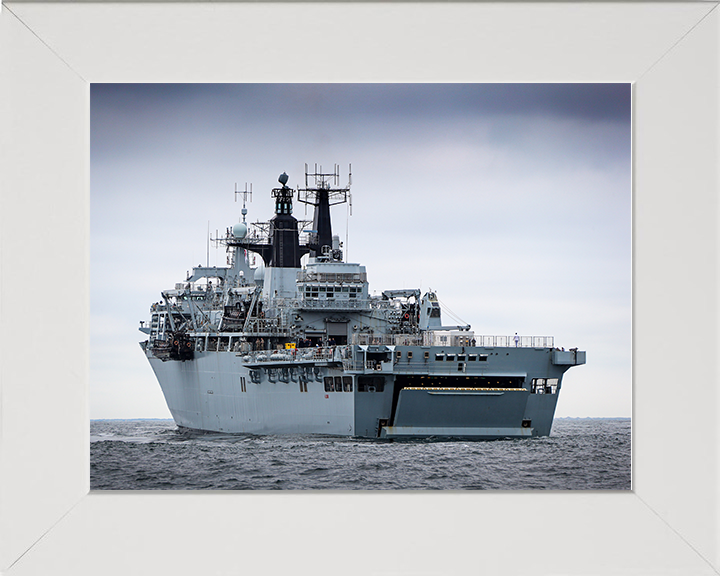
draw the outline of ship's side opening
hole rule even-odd
[[[408,387],[449,388],[521,388],[526,378],[517,376],[478,376],[456,375],[396,375],[395,380],[396,390]]]
[[[559,386],[559,378],[533,378],[531,382],[531,392],[534,394],[557,394]]]
[[[486,388],[496,388],[515,389],[522,388],[525,381],[525,377],[513,376],[476,376],[454,375],[396,375],[392,403],[391,422],[394,422],[399,396],[402,389],[407,388],[425,388],[429,389],[440,388],[481,389]]]

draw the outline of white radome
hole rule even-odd
[[[256,283],[265,281],[264,280],[265,269],[262,260],[255,270],[254,274],[254,278],[253,278]]]
[[[247,234],[248,229],[246,223],[239,222],[234,225],[232,231],[234,237],[240,239],[244,239]]]

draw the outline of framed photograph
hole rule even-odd
[[[718,115],[718,17],[715,3],[609,4],[240,3],[118,4],[4,3],[0,12],[2,148],[1,283],[3,468],[1,478],[0,569],[8,574],[241,573],[459,574],[476,572],[558,574],[716,574],[720,567],[716,521],[718,499],[715,348]],[[631,82],[633,99],[633,479],[630,493],[507,492],[366,494],[336,493],[89,493],[89,469],[90,87],[92,83],[336,83]]]
[[[631,83],[314,83],[174,84],[92,84],[91,89],[91,310],[90,335],[91,489],[397,489],[578,489],[629,490],[631,448]],[[352,165],[302,163],[297,157],[332,158],[339,153],[353,160]],[[250,184],[235,185],[238,173],[254,178]],[[120,453],[126,462],[120,475],[116,465]],[[493,444],[461,440],[501,440]]]

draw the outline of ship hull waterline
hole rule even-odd
[[[481,369],[459,371],[456,363],[438,363],[431,361],[413,367],[412,362],[390,362],[354,371],[333,358],[323,361],[247,362],[247,356],[230,351],[197,352],[193,359],[183,361],[161,360],[148,353],[148,358],[158,380],[173,418],[179,427],[201,431],[243,434],[310,434],[353,437],[398,439],[417,438],[464,438],[475,439],[524,438],[550,435],[563,373],[569,366],[553,364],[550,349],[507,349],[498,354],[497,350],[479,347],[462,350],[493,358]],[[392,352],[400,357],[412,348],[395,347]],[[539,380],[553,383],[552,389],[534,385]],[[425,347],[417,352],[437,350]],[[517,366],[523,366],[523,373],[517,372]]]

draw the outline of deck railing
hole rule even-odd
[[[398,346],[415,346],[430,345],[423,342],[428,340],[422,335],[406,334],[367,334],[353,333],[350,343],[360,345],[375,345]]]
[[[426,332],[419,334],[352,334],[351,344],[366,345],[411,346],[451,346],[451,343],[436,342],[432,332]],[[514,336],[474,335],[470,334],[469,338],[475,340],[475,346],[482,347],[507,347],[538,348],[554,348],[554,336],[517,336],[517,343]]]
[[[537,348],[550,348],[554,347],[554,336],[497,336],[485,335],[479,336],[475,335],[477,346],[488,347],[519,347],[526,348],[530,347]]]
[[[279,350],[261,350],[241,352],[239,355],[248,360],[254,362],[276,362],[281,361],[285,362],[296,361],[334,361],[339,362],[349,359],[349,351],[347,346],[336,346],[332,347],[325,347],[303,348]]]

